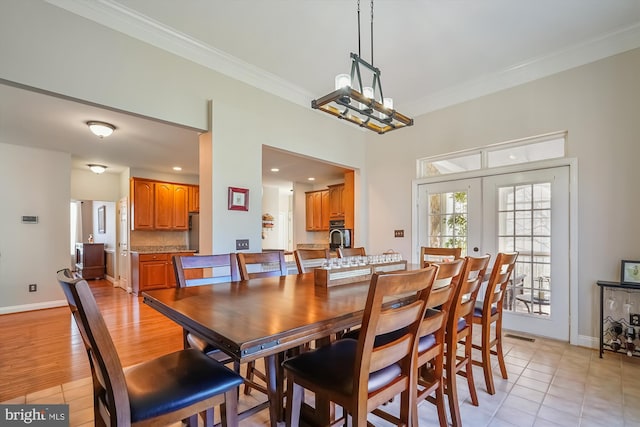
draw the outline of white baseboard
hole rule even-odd
[[[597,337],[593,337],[581,335],[579,335],[577,344],[578,346],[590,348],[595,349],[599,349],[599,340]]]
[[[52,308],[67,306],[68,302],[65,300],[57,300],[53,301],[48,301],[39,303],[20,305],[4,307],[0,307],[0,315],[30,311]]]

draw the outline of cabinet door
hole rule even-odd
[[[316,231],[320,230],[322,225],[322,196],[321,192],[313,192],[313,230]]]
[[[321,200],[321,220],[318,226],[318,230],[324,231],[328,231],[329,229],[330,206],[329,191],[325,189],[325,191],[320,192]]]
[[[140,282],[140,291],[163,288],[167,288],[167,265],[166,256],[161,257],[163,258],[153,261],[148,261],[140,262],[139,266]]]
[[[173,208],[172,229],[177,230],[188,230],[188,224],[189,186],[183,185],[173,185]]]
[[[314,215],[314,198],[313,193],[306,193],[305,215],[306,219],[306,231],[314,231],[314,219],[313,221]]]
[[[160,182],[155,182],[155,212],[154,217],[156,229],[172,229],[173,215],[174,211],[173,206],[173,185],[171,184]]]
[[[144,180],[134,179],[132,182],[131,214],[133,218],[132,225],[132,229],[137,230],[150,230],[154,228],[154,182]]]
[[[199,186],[195,185],[191,185],[193,186],[189,186],[189,212],[199,212]]]
[[[345,214],[344,209],[344,203],[343,199],[344,191],[344,185],[338,185],[334,186],[330,186],[329,191],[329,215],[331,219],[343,219]]]

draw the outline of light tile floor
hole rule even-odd
[[[503,380],[494,370],[497,392],[492,396],[487,393],[480,367],[473,367],[480,404],[475,408],[470,401],[465,379],[458,378],[458,386],[463,424],[467,427],[559,427],[578,426],[591,427],[640,426],[640,359],[607,352],[601,360],[597,351],[536,337],[534,342],[505,337],[505,358],[509,374],[509,380]],[[70,427],[93,425],[93,413],[90,377],[13,399],[4,403],[70,403]],[[438,426],[435,407],[426,401],[419,405],[420,427]],[[262,412],[241,422],[242,426],[268,426],[268,411]],[[255,392],[248,398],[241,395],[241,409],[255,404],[262,395]],[[385,426],[389,424],[372,415],[369,420],[377,426]],[[397,399],[386,407],[391,412],[397,409]]]

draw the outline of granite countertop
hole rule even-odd
[[[131,247],[129,252],[134,252],[147,254],[158,253],[164,253],[187,252],[197,252],[193,249],[189,249],[185,246],[141,246],[137,247]]]

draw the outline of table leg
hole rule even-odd
[[[281,354],[277,354],[268,356],[264,357],[265,367],[265,371],[267,382],[267,395],[270,403],[269,407],[270,423],[271,427],[276,427],[284,422],[283,399],[283,391],[284,371],[280,364]]]

